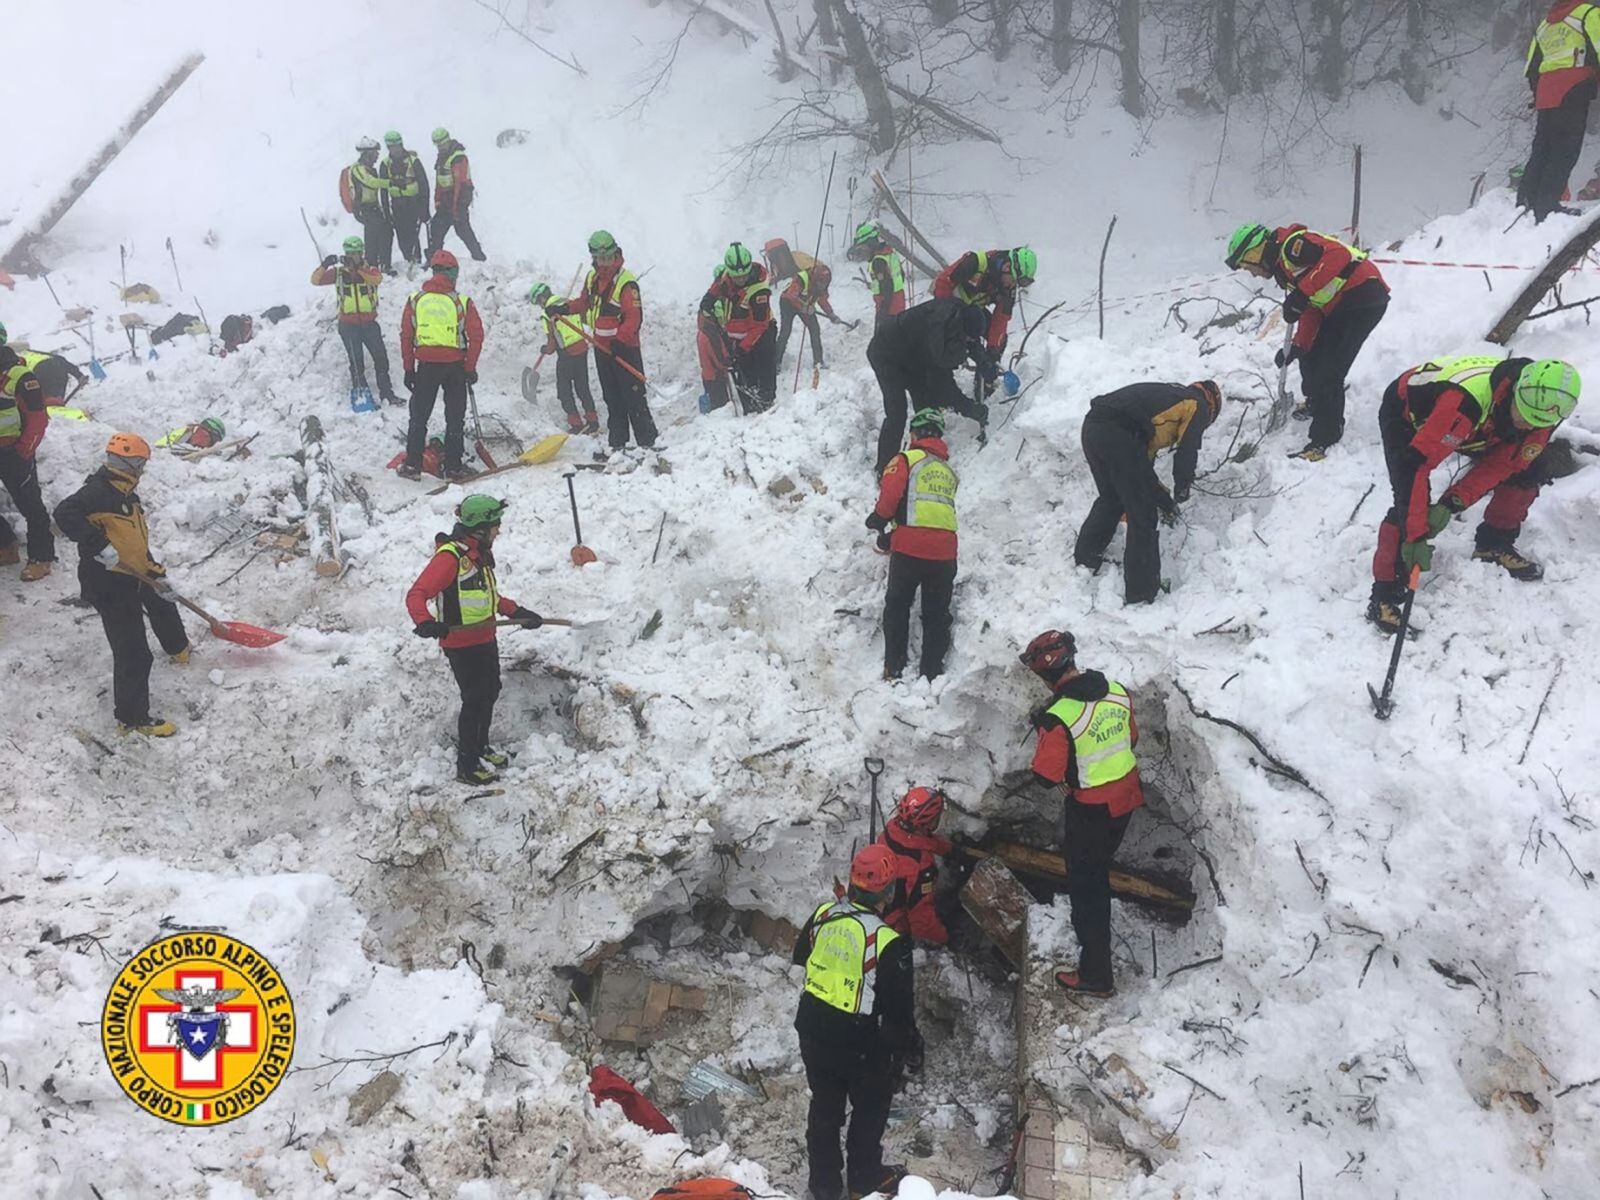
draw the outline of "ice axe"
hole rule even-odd
[[[243,622],[219,620],[183,596],[167,588],[172,600],[204,619],[213,635],[222,640],[252,648],[263,648],[271,646],[285,639],[286,635]],[[154,589],[161,586],[164,582],[118,562],[113,570],[133,577]]]
[[[877,757],[865,757],[864,768],[869,776],[870,782],[869,837],[869,844],[876,842],[878,835],[878,822],[880,814],[880,806],[878,794],[878,781],[885,768],[884,760]]]
[[[574,565],[579,567],[597,561],[597,554],[583,543],[575,494],[575,472],[568,472],[565,477],[568,484],[569,496],[575,531],[575,544],[570,552],[570,558]]]
[[[1392,692],[1401,655],[1406,639],[1421,571],[1420,566],[1413,566],[1408,580],[1406,597],[1403,603],[1399,626],[1395,636],[1395,641],[1381,695],[1369,683],[1367,687],[1376,717],[1380,720],[1387,720],[1393,712],[1395,705],[1392,699]]]

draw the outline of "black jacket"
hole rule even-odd
[[[972,352],[981,348],[982,329],[974,332],[974,313],[979,323],[987,318],[983,312],[952,298],[928,300],[882,321],[875,332],[868,353],[874,365],[887,365],[908,376],[922,376],[937,372],[950,373],[961,367]]]
[[[844,1054],[883,1059],[908,1051],[919,1039],[915,1023],[912,955],[913,939],[905,935],[897,936],[880,955],[874,969],[876,974],[874,1007],[871,1014],[849,1015],[802,991],[794,1023],[800,1039],[822,1043]],[[804,967],[813,948],[815,912],[807,919],[796,940],[792,961]]]
[[[131,477],[116,473],[123,486],[117,486],[110,468],[104,467],[88,477],[82,487],[55,507],[54,520],[64,535],[77,544],[79,553],[78,575],[83,599],[95,604],[133,599],[144,584],[129,574],[110,571],[94,556],[108,545],[116,547],[120,562],[154,578],[164,576],[165,570],[150,557],[147,530],[142,506]]]

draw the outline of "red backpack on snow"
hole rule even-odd
[[[727,1179],[717,1178],[705,1178],[686,1181],[661,1189],[654,1193],[652,1200],[752,1200],[754,1194],[743,1186]]]

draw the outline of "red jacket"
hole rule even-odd
[[[953,561],[957,558],[958,539],[956,531],[908,526],[906,506],[910,468],[904,450],[893,458],[883,473],[874,514],[897,523],[891,534],[890,551],[926,560]],[[907,449],[921,449],[947,463],[949,455],[948,447],[942,439],[934,437],[914,438]]]
[[[413,625],[437,619],[428,603],[456,582],[458,570],[458,560],[454,554],[440,549],[405,594],[405,604]],[[477,645],[496,640],[497,631],[492,620],[468,629],[449,633],[440,641],[443,648],[454,649]],[[469,561],[479,566],[487,565],[492,572],[494,566],[492,553],[487,555],[487,563],[476,539],[469,534],[458,533],[453,536],[440,535],[447,540],[456,541],[467,547]],[[501,594],[497,607],[499,615],[509,617],[518,609],[518,604]]]
[[[1037,738],[1032,767],[1033,774],[1041,781],[1060,788],[1081,803],[1106,805],[1113,819],[1132,811],[1144,803],[1139,772],[1137,767],[1128,775],[1111,783],[1092,787],[1080,787],[1074,744],[1067,727],[1046,710],[1035,719]],[[1066,697],[1087,701],[1099,699],[1108,694],[1107,680],[1100,672],[1084,670],[1058,686],[1054,699]],[[1129,714],[1131,740],[1137,746],[1138,736],[1137,724],[1130,705]]]
[[[875,315],[875,325],[881,324],[884,318],[904,312],[907,306],[906,289],[896,286],[894,271],[887,254],[893,251],[879,251],[869,261],[869,270],[873,276],[877,289],[874,295]]]
[[[353,269],[363,282],[374,289],[374,307],[372,312],[344,312],[341,305],[337,318],[339,324],[362,325],[377,322],[377,301],[376,290],[382,282],[383,273],[380,268],[364,264]],[[318,266],[311,275],[311,283],[315,286],[332,286],[340,283],[339,274],[349,272],[350,268],[342,262],[330,267]]]
[[[594,323],[593,335],[601,346],[608,346],[614,342],[637,348],[641,345],[642,305],[639,284],[635,281],[624,286],[615,307],[607,299],[602,300],[601,309]],[[623,269],[624,261],[620,253],[615,262],[589,272],[579,295],[560,306],[554,306],[552,310],[573,314],[585,314],[599,298],[608,298],[617,275]],[[619,311],[606,311],[614,307]]]
[[[48,427],[48,417],[43,389],[34,372],[28,371],[19,376],[14,388],[15,404],[19,411],[21,423],[20,437],[12,438],[0,438],[0,447],[11,448],[24,459],[32,459]]]
[[[483,327],[477,310],[470,298],[465,301],[464,321],[467,343],[465,351],[457,347],[439,346],[418,347],[414,344],[415,330],[413,298],[408,297],[402,316],[400,340],[403,369],[408,372],[413,370],[416,362],[464,362],[466,371],[476,371],[483,340]],[[455,294],[455,285],[445,274],[433,274],[422,286],[422,292]]]
[[[899,884],[895,901],[883,918],[898,932],[909,935],[919,942],[942,946],[948,942],[948,932],[934,908],[933,898],[937,875],[937,859],[950,853],[953,847],[949,840],[934,834],[919,834],[905,827],[896,816],[888,820],[879,841],[896,854],[900,865]]]
[[[1530,45],[1525,71],[1538,110],[1561,108],[1569,101],[1586,105],[1593,99],[1600,76],[1600,66],[1595,61],[1600,48],[1600,11],[1588,0],[1558,0],[1552,5],[1538,28]],[[1584,44],[1581,65],[1561,66],[1546,72],[1540,71],[1544,58],[1537,34],[1546,27],[1563,23],[1573,26],[1573,33],[1582,32]]]
[[[715,322],[718,302],[727,301],[728,316],[723,328],[740,353],[749,353],[774,324],[770,288],[748,299],[745,291],[759,283],[770,282],[766,267],[756,263],[749,278],[743,283],[736,282],[726,273],[719,274],[702,299],[700,307],[702,325],[708,320]]]
[[[831,317],[837,316],[831,306],[829,295],[831,272],[824,264],[818,264],[806,272],[807,286],[802,289],[799,275],[790,279],[782,294],[782,299],[802,312],[809,313],[819,309]]]
[[[1304,225],[1294,224],[1274,230],[1272,241],[1274,249],[1269,261],[1275,281],[1290,292],[1298,292],[1305,302],[1305,310],[1296,323],[1292,344],[1304,353],[1314,344],[1322,320],[1362,285],[1375,280],[1386,297],[1389,290],[1377,266],[1368,258],[1357,259],[1352,248],[1336,239],[1309,230]],[[1311,297],[1342,275],[1346,279],[1343,287],[1321,308],[1309,303]]]
[[[436,177],[452,154],[463,149],[459,142],[450,139],[440,145],[436,159],[434,204],[436,211],[448,211],[452,217],[458,216],[470,206],[474,191],[468,159],[464,152],[450,165],[451,183],[449,187],[440,187]]]
[[[986,345],[997,356],[1006,344],[1009,321],[1016,301],[1016,288],[1007,269],[1009,251],[1001,249],[987,251],[985,269],[979,270],[978,252],[968,251],[944,269],[934,280],[932,291],[935,298],[956,298],[966,303],[993,307],[987,332]]]

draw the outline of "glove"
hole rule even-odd
[[[1417,568],[1423,571],[1430,570],[1433,547],[1427,539],[1419,539],[1406,542],[1401,546],[1401,559],[1407,568]]]
[[[416,385],[416,375],[414,370],[405,370],[403,376],[403,384],[407,390],[414,390]]]
[[[1180,504],[1189,501],[1191,494],[1191,490],[1189,486],[1182,486],[1174,489],[1173,495],[1173,499],[1176,504]]]
[[[1176,525],[1179,515],[1175,505],[1172,507],[1162,509],[1159,514],[1159,521],[1164,526],[1171,527]]]
[[[414,632],[417,637],[436,639],[442,638],[449,633],[449,628],[444,622],[437,620],[429,620],[418,623],[414,626]]]
[[[886,531],[889,525],[889,518],[882,516],[874,512],[865,519],[865,526],[869,529],[880,533]]]
[[[1003,373],[1001,378],[1004,394],[1009,398],[1016,398],[1020,393],[1021,387],[1020,380],[1016,373],[1010,369]]]
[[[466,380],[469,386],[475,385],[478,380],[478,373],[474,370],[467,370],[465,373]]]
[[[1286,347],[1280,347],[1275,354],[1274,361],[1275,366],[1282,368],[1297,360],[1299,356],[1299,348],[1292,344]]]
[[[322,268],[329,268],[337,265],[338,259],[337,255],[327,255],[322,261]]]
[[[887,531],[880,531],[875,540],[875,547],[879,553],[889,553],[891,549],[891,534]]]
[[[539,628],[543,623],[542,618],[539,614],[519,605],[511,615],[511,619],[520,622],[525,628]]]
[[[1427,511],[1427,529],[1430,537],[1435,536],[1439,533],[1448,525],[1454,514],[1453,510],[1443,503],[1430,506]]]
[[[120,560],[117,550],[109,544],[94,555],[95,560],[99,562],[108,569],[114,568],[119,564]]]
[[[981,378],[988,384],[992,386],[998,379],[1000,375],[1000,369],[999,362],[985,354],[979,357],[975,362],[975,369]]]
[[[1282,314],[1285,321],[1292,324],[1298,320],[1304,313],[1309,305],[1309,298],[1297,290],[1293,290],[1286,294],[1282,307]]]

